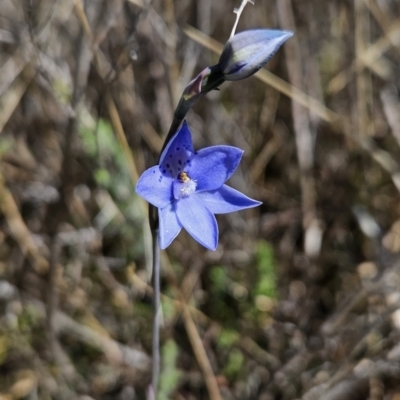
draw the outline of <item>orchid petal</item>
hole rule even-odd
[[[199,193],[196,193],[196,195],[202,202],[212,213],[217,214],[221,214],[228,213],[245,209],[255,207],[261,204],[261,202],[252,199],[246,196],[240,192],[224,184],[222,187],[216,190],[212,191],[207,191]]]
[[[222,186],[227,179],[231,176],[236,169],[241,159],[243,152],[241,149],[229,146],[213,146],[201,150],[188,161],[188,166],[186,169],[191,179],[197,182],[197,187],[196,192],[203,191],[208,191],[217,189]]]
[[[160,170],[158,166],[154,166],[143,173],[140,178],[136,186],[136,193],[138,194],[151,204],[159,208],[163,208],[169,203],[170,203],[173,197],[172,192],[172,186],[173,180],[171,177],[163,175]]]
[[[159,216],[159,232],[160,248],[164,249],[170,245],[170,244],[180,232],[182,227],[178,220],[175,209],[174,203],[170,203],[165,207],[158,210]]]
[[[218,244],[218,228],[216,220],[212,212],[207,209],[199,198],[195,194],[193,195],[176,201],[176,211],[179,222],[195,240],[205,247],[211,250],[215,250]]]
[[[181,127],[169,141],[162,153],[160,157],[160,168],[162,173],[170,176],[175,179],[179,173],[183,171],[184,166],[189,158],[194,152],[191,136],[191,133],[187,125],[186,121],[184,121]]]

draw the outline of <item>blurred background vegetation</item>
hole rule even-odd
[[[219,216],[220,244],[215,252],[207,251],[182,232],[162,256],[163,329],[161,399],[330,399],[400,400],[400,163],[400,3],[396,0],[257,0],[245,9],[237,30],[265,27],[292,30],[296,33],[258,75],[241,82],[228,83],[200,100],[188,116],[196,148],[225,143],[245,149],[244,159],[229,184],[264,203],[260,208]],[[123,400],[144,399],[151,363],[152,295],[148,273],[150,243],[146,204],[133,192],[140,172],[155,164],[181,91],[196,73],[217,61],[222,44],[228,39],[234,20],[233,9],[240,1],[142,0],[0,0],[0,399],[112,399]]]

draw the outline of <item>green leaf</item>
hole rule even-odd
[[[111,182],[111,176],[108,170],[107,170],[103,168],[99,168],[101,169],[97,169],[94,174],[95,179],[98,184],[103,186],[107,188],[110,186]]]
[[[222,348],[229,348],[236,343],[239,339],[239,335],[236,331],[228,329],[222,329],[219,336],[217,340],[217,345]]]
[[[171,399],[174,391],[178,385],[182,374],[176,367],[177,360],[179,351],[177,344],[171,339],[164,344],[162,351],[162,358],[163,362],[160,380],[160,386],[159,395],[157,396],[157,400],[167,400]]]
[[[275,299],[276,297],[276,279],[275,262],[273,250],[271,244],[265,241],[261,241],[257,243],[256,255],[258,274],[258,281],[253,291],[253,296],[262,295]]]
[[[229,354],[227,363],[226,364],[224,369],[224,373],[228,379],[233,379],[237,377],[237,376],[243,368],[243,366],[245,359],[242,353],[239,349],[233,349]]]
[[[211,270],[210,274],[210,278],[213,283],[214,287],[212,288],[217,292],[224,292],[225,290],[227,276],[225,270],[220,266],[216,266]]]

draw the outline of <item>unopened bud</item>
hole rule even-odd
[[[220,66],[224,79],[234,81],[244,79],[254,74],[268,62],[286,40],[293,36],[292,32],[288,31],[259,29],[260,30],[251,30],[240,32],[229,39],[224,48],[218,64]]]

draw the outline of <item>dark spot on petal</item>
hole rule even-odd
[[[172,158],[172,154],[170,154],[169,157]]]
[[[178,151],[181,149],[178,147],[175,149]]]
[[[182,161],[180,160],[178,160],[178,164],[181,165],[182,165]]]
[[[153,174],[157,171],[153,170]]]
[[[197,155],[199,153],[197,151],[193,154]]]
[[[170,166],[168,162],[166,165],[167,168],[170,168]]]
[[[167,172],[166,169],[163,169],[163,173],[165,174]]]

